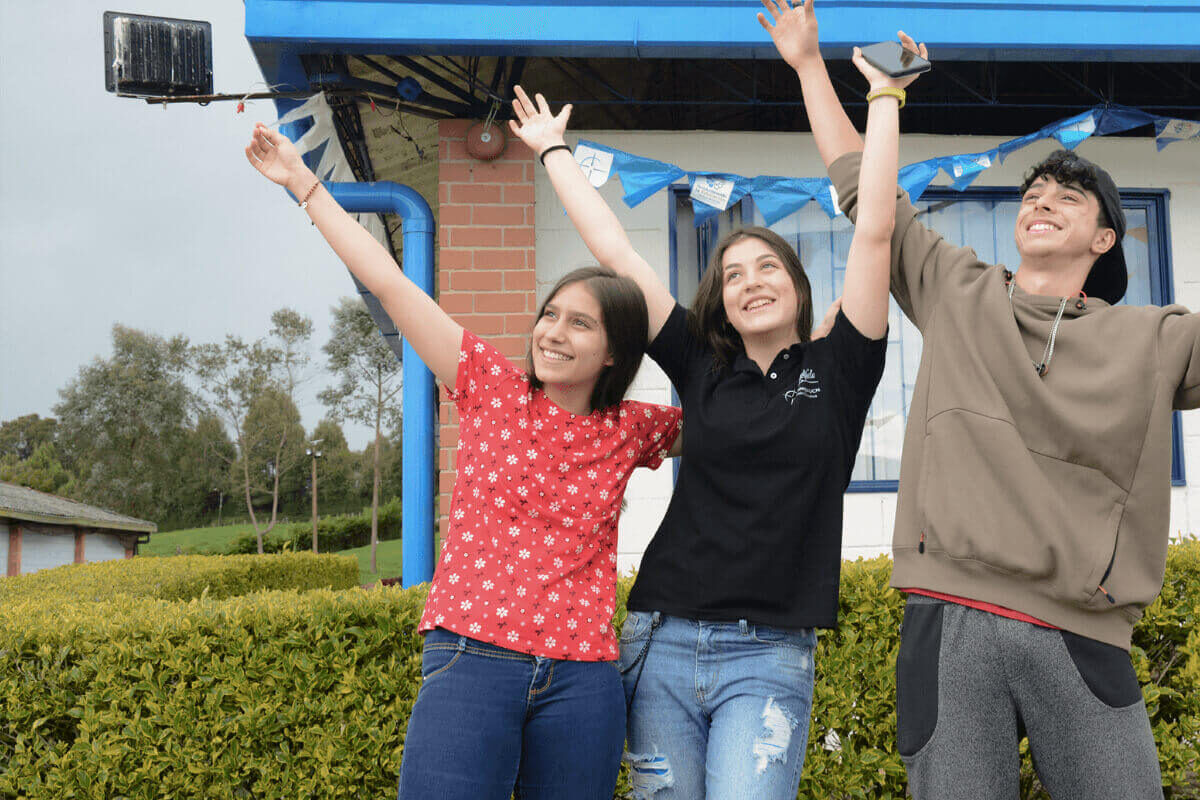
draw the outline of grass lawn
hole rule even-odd
[[[373,584],[384,578],[400,577],[402,569],[402,539],[379,541],[377,548],[377,563],[379,570],[378,574],[370,572],[370,545],[338,552],[338,555],[354,555],[359,560],[359,583],[363,585]]]
[[[211,554],[224,552],[225,548],[237,537],[246,533],[253,533],[254,528],[250,523],[243,524],[178,530],[152,534],[149,543],[140,547],[139,554],[162,556],[175,555],[178,547],[184,554],[191,553]],[[280,529],[278,524],[272,533]]]

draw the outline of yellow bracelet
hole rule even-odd
[[[906,103],[906,93],[904,89],[892,87],[883,87],[869,92],[865,97],[868,103],[882,96],[888,96],[896,98],[899,102],[899,108],[902,109]]]

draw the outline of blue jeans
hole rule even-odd
[[[622,630],[620,663],[627,700],[632,700],[627,732],[634,800],[731,800],[752,797],[758,800],[795,800],[808,736],[813,690],[816,635],[812,629],[790,631],[749,623],[716,623],[676,618],[648,612],[630,612]]]
[[[577,662],[531,656],[436,628],[425,635],[422,658],[422,684],[408,724],[399,781],[400,800],[490,800],[508,800],[514,794],[520,800],[567,797],[612,800],[620,762],[626,720],[619,674],[613,662]]]

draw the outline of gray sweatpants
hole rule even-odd
[[[897,721],[899,750],[907,769],[910,790],[915,800],[1011,800],[1019,796],[1019,739],[1027,733],[1036,772],[1054,800],[1139,800],[1163,797],[1156,747],[1138,684],[1127,651],[1080,636],[917,595],[908,596],[897,663]]]

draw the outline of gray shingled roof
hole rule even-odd
[[[157,531],[156,523],[122,515],[100,508],[13,484],[0,482],[0,519],[8,519],[49,524],[102,528],[134,532],[153,533]]]

